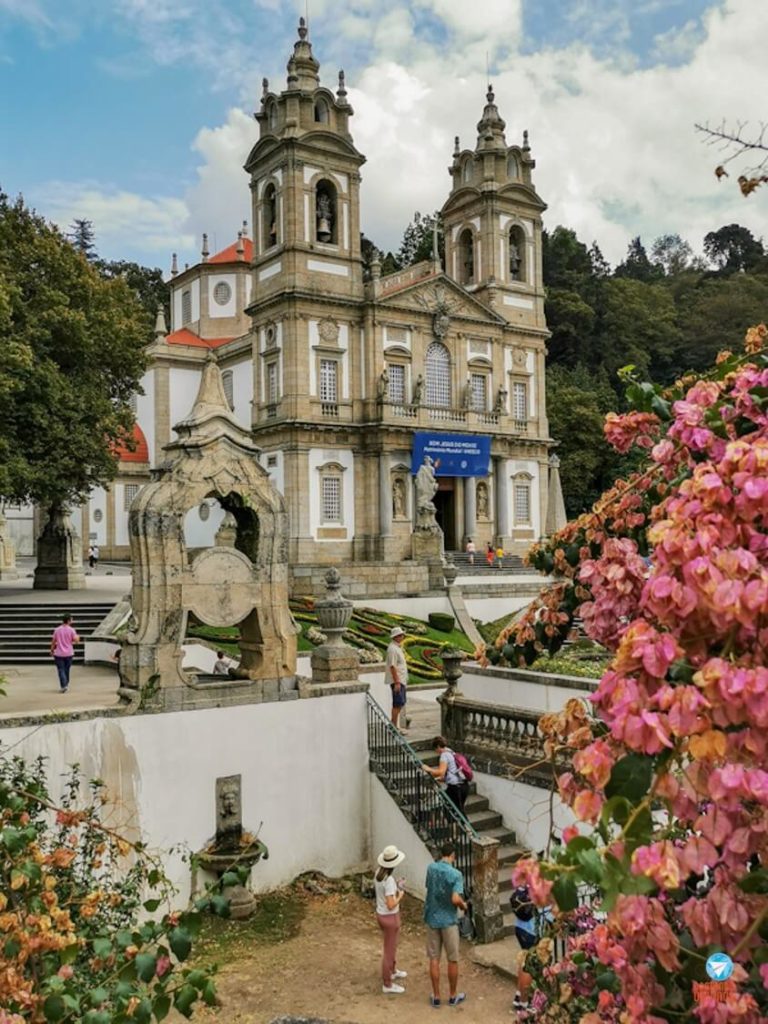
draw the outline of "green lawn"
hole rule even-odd
[[[472,654],[474,646],[463,632],[457,629],[447,632],[437,630],[411,616],[391,614],[369,608],[356,608],[345,635],[346,641],[352,645],[371,652],[370,657],[378,661],[384,659],[391,628],[397,624],[407,632],[404,647],[409,665],[409,679],[412,684],[431,684],[442,679],[441,649],[455,647]],[[223,650],[232,657],[238,657],[238,628],[218,628],[192,623],[188,629],[188,636],[202,639],[211,647]],[[291,601],[291,610],[300,628],[300,633],[297,639],[299,652],[309,652],[317,645],[308,636],[311,630],[318,629],[313,600]]]

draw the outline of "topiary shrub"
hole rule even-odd
[[[447,613],[437,612],[433,612],[428,615],[428,622],[430,627],[441,632],[449,633],[454,629],[455,621],[454,616]]]

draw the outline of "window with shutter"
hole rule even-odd
[[[524,382],[515,382],[513,386],[513,417],[517,420],[523,421],[528,419],[528,385]]]
[[[321,517],[324,522],[342,522],[342,479],[338,476],[326,475],[321,477],[321,496],[322,502]]]
[[[388,368],[389,380],[389,398],[392,403],[399,404],[405,403],[405,366],[396,364],[389,364]]]
[[[425,383],[426,401],[427,406],[444,407],[451,407],[451,375],[450,356],[448,350],[442,343],[434,342],[428,346],[425,363],[426,379]]]
[[[322,402],[331,403],[335,403],[338,401],[337,376],[337,360],[332,360],[322,359],[320,362],[320,374],[319,397]]]
[[[488,378],[486,374],[480,373],[472,373],[470,382],[471,392],[471,408],[475,411],[487,411],[487,386]]]

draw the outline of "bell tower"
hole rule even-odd
[[[254,246],[253,269],[254,303],[278,293],[297,292],[349,299],[363,299],[359,204],[360,168],[366,159],[354,146],[348,124],[353,111],[347,99],[344,74],[340,70],[336,93],[320,85],[319,63],[313,55],[304,18],[299,21],[298,37],[287,65],[287,87],[279,94],[272,91],[264,78],[260,109],[255,115],[261,134],[244,167],[250,176]]]
[[[523,135],[523,144],[508,146],[505,135],[506,126],[498,111],[493,90],[489,84],[483,115],[477,126],[478,138],[475,150],[462,150],[457,136],[452,165],[448,168],[452,179],[451,193],[442,210],[442,218],[445,234],[446,272],[512,323],[544,328],[544,293],[542,275],[541,213],[547,208],[534,189],[531,177],[535,162],[531,157],[527,131]]]

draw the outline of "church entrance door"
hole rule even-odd
[[[444,547],[446,551],[452,551],[457,549],[456,532],[456,522],[455,479],[451,477],[439,477],[438,482],[438,490],[433,499],[436,510],[436,519],[444,535]]]

